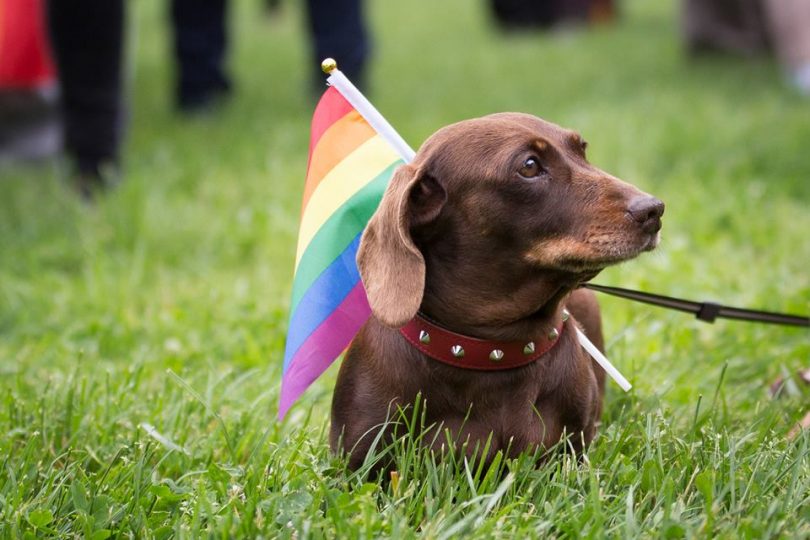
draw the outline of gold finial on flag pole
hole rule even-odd
[[[322,61],[321,67],[322,71],[326,74],[330,74],[337,68],[337,64],[334,58],[327,58]]]
[[[327,58],[322,61],[321,68],[328,76],[326,80],[328,85],[336,90],[371,126],[385,140],[393,147],[406,163],[413,160],[415,153],[376,109],[337,67],[337,62],[332,58]]]

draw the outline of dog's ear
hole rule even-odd
[[[363,234],[357,256],[358,267],[373,314],[382,323],[390,327],[401,327],[416,314],[423,299],[425,276],[425,264],[423,256],[414,243],[411,232],[415,228],[429,224],[438,217],[446,199],[446,192],[436,180],[419,169],[409,165],[402,165],[395,173],[388,186],[379,206]]]

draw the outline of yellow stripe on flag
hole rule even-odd
[[[308,168],[303,197],[302,208],[302,214],[304,213],[312,194],[323,179],[337,164],[363,144],[377,134],[371,127],[356,111],[352,110],[326,130],[318,141],[312,155]]]
[[[352,196],[387,167],[400,158],[386,141],[378,135],[364,143],[331,170],[324,178],[313,193],[301,220],[296,255],[296,270],[306,248],[318,231],[334,212]]]

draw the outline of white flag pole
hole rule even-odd
[[[597,348],[577,326],[576,330],[579,341],[582,346],[592,357],[621,388],[626,392],[630,390],[632,386],[627,380]]]
[[[338,90],[341,94],[386,141],[393,147],[406,163],[410,163],[414,158],[415,152],[378,111],[338,68],[334,59],[328,58],[322,62],[322,70],[329,75],[327,82]],[[606,372],[625,391],[629,391],[632,386],[612,364],[591,342],[580,329],[576,327],[577,337],[581,345]]]
[[[328,58],[322,62],[322,70],[329,75],[326,82],[335,87],[346,100],[357,110],[376,132],[380,134],[396,151],[405,162],[409,163],[414,159],[415,153],[405,141],[379,112],[337,67],[335,60]]]

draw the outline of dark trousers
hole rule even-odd
[[[124,40],[125,0],[48,0],[49,29],[61,86],[65,145],[67,151],[77,162],[79,169],[93,170],[100,162],[118,160],[124,124],[122,51]],[[171,12],[178,69],[177,102],[181,108],[203,104],[212,94],[229,90],[230,84],[224,69],[227,42],[226,0],[172,0]],[[340,69],[357,84],[362,86],[369,47],[360,0],[307,0],[309,26],[313,44],[315,79],[321,81],[320,60],[331,56],[338,61]]]
[[[320,81],[324,78],[320,70],[320,63],[324,58],[331,57],[337,61],[339,69],[343,72],[358,86],[363,86],[365,74],[364,69],[369,53],[369,40],[364,21],[361,0],[307,0],[309,27],[313,42],[312,50],[314,55],[313,61],[315,80]]]
[[[65,150],[75,159],[78,169],[92,171],[100,162],[118,160],[124,121],[122,56],[124,24],[124,0],[48,0],[47,9],[51,42],[58,74],[60,80]]]
[[[174,29],[174,39],[178,73],[177,82],[177,95],[178,105],[182,108],[192,107],[205,104],[215,94],[229,90],[230,83],[224,69],[227,41],[226,0],[172,0],[171,17]]]

